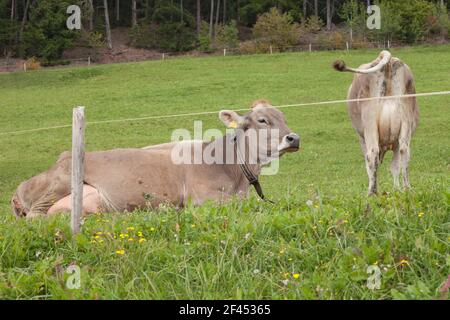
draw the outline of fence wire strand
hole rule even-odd
[[[294,107],[319,106],[324,105],[342,104],[352,102],[362,102],[379,100],[398,99],[402,99],[416,97],[423,97],[445,95],[450,95],[450,91],[441,91],[437,92],[433,92],[411,94],[392,96],[372,97],[368,98],[336,100],[316,102],[291,104],[281,105],[272,107],[279,109]],[[162,115],[129,118],[105,120],[86,122],[86,125],[94,125],[114,123],[139,121],[165,119],[169,118],[186,117],[218,114],[219,110],[209,111],[189,113]],[[0,136],[29,133],[66,128],[72,128],[71,124],[66,125],[61,125],[37,128],[13,131],[5,132],[0,132]],[[248,108],[243,108],[241,109],[233,109],[233,111],[248,111]]]

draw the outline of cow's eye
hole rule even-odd
[[[257,122],[264,124],[268,124],[267,120],[263,118],[261,118],[257,120],[259,121]]]

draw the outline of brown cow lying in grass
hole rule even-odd
[[[299,147],[299,137],[287,127],[283,113],[272,107],[264,100],[255,102],[250,112],[242,116],[233,111],[225,110],[220,112],[219,117],[227,126],[236,128],[235,133],[226,135],[213,141],[194,140],[169,143],[141,149],[121,149],[86,153],[83,201],[83,214],[99,212],[119,212],[153,208],[164,202],[182,208],[189,200],[194,204],[200,204],[208,200],[225,201],[234,196],[245,197],[249,194],[249,180],[238,161],[238,155],[245,155],[243,161],[255,177],[259,176],[262,166],[285,153],[297,151]],[[71,153],[65,152],[60,156],[55,165],[48,170],[20,184],[12,198],[12,209],[17,216],[28,218],[70,211],[71,185]],[[207,150],[217,161],[213,163],[174,163],[174,158],[180,150],[187,150],[189,159],[193,159],[198,151],[203,155]],[[257,139],[252,141],[255,131]]]

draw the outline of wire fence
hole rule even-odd
[[[281,109],[295,107],[317,106],[330,105],[343,104],[351,102],[359,102],[376,101],[394,99],[401,99],[417,97],[422,97],[437,96],[450,95],[450,89],[449,91],[445,91],[421,93],[390,96],[374,97],[354,99],[349,99],[325,101],[290,104],[274,106],[274,108]],[[215,111],[210,111],[187,113],[163,115],[158,115],[142,117],[116,119],[102,120],[86,122],[86,125],[93,125],[115,123],[151,120],[184,117],[200,116],[207,115],[216,114],[221,110],[213,110]],[[13,131],[5,132],[0,132],[0,136],[38,132],[72,127],[72,124],[67,124],[61,125]],[[232,111],[248,111],[248,107],[244,109],[235,109]]]
[[[333,44],[320,42],[314,42],[291,46],[281,46],[266,44],[263,49],[259,49],[255,51],[248,51],[241,48],[231,48],[227,47],[214,50],[212,53],[203,53],[195,56],[201,57],[207,55],[212,55],[235,56],[257,54],[272,54],[288,52],[306,52],[323,51],[344,50],[348,51],[355,50],[372,48],[385,49],[400,48],[409,44],[399,41],[382,40],[384,41],[366,41],[362,42],[342,41]],[[26,60],[13,59],[7,58],[0,61],[0,72],[26,72],[34,69],[29,66]],[[62,59],[59,65],[49,66],[56,68],[67,66],[88,66],[98,62],[89,55],[84,57],[69,59]],[[137,61],[156,60],[163,60],[176,58],[186,56],[186,54],[178,54],[167,52],[160,52],[159,55],[155,55],[149,59],[143,59]],[[124,62],[135,62],[135,59],[131,60],[121,61]]]

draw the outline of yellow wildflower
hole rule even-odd
[[[399,263],[399,265],[409,265],[409,261],[405,259],[402,259]]]
[[[424,212],[419,212],[418,215],[419,218],[422,218],[424,216]]]
[[[132,231],[136,229],[133,227],[127,227],[127,231]]]
[[[139,241],[139,243],[145,242],[147,240],[144,238],[140,238]]]
[[[149,229],[153,232],[156,230],[154,229],[156,228],[152,227]]]
[[[116,254],[120,255],[124,255],[125,254],[125,250],[123,249],[119,249],[121,250],[117,250],[116,253]]]
[[[143,234],[140,230],[138,233],[138,237],[143,237]]]
[[[129,239],[127,240],[131,242],[135,240],[133,238],[129,238]]]
[[[299,279],[300,275],[298,273],[294,273],[293,276],[294,279]]]

